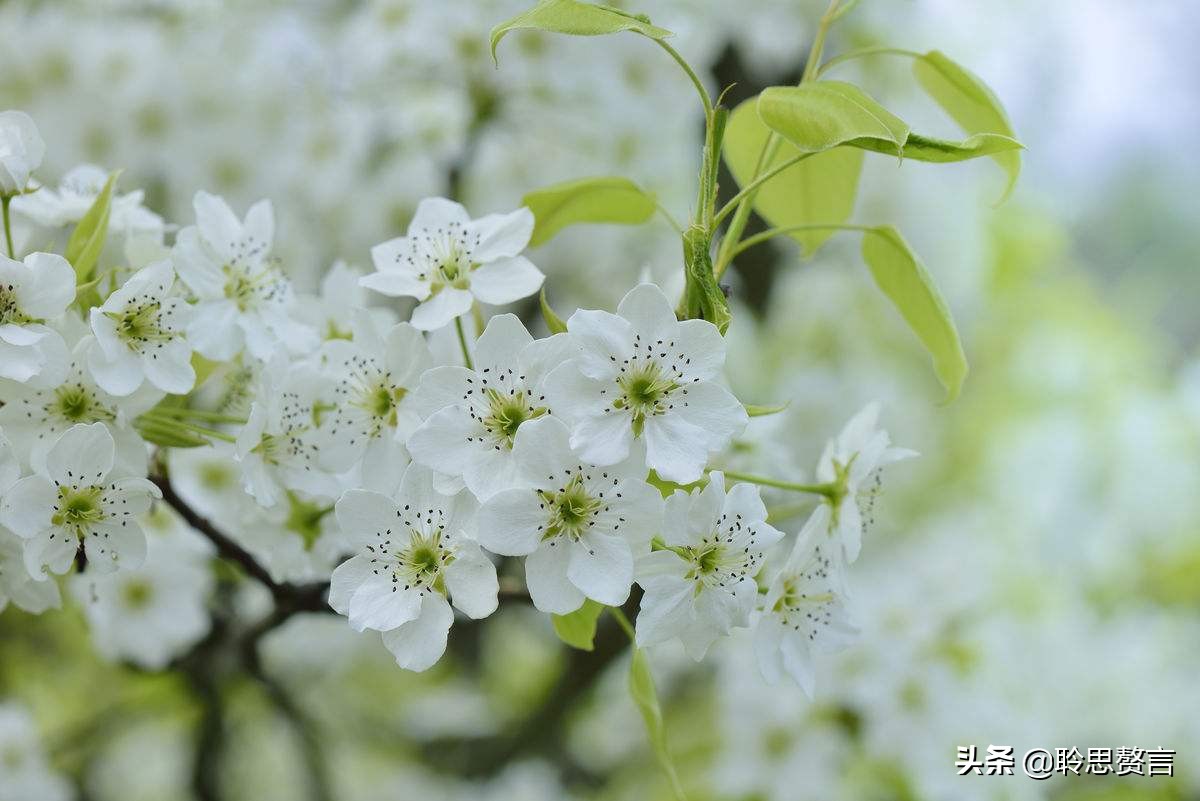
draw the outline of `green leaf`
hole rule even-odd
[[[670,31],[654,26],[645,15],[635,15],[613,7],[571,0],[543,0],[537,6],[493,28],[490,37],[492,58],[498,62],[496,51],[500,40],[512,30],[532,29],[572,35],[591,36],[610,34],[625,31],[631,31],[658,41],[673,35]]]
[[[629,678],[629,689],[632,697],[642,715],[650,742],[654,750],[656,758],[667,777],[677,798],[682,801],[685,797],[667,743],[664,722],[654,683],[649,661],[643,650],[633,647]]]
[[[547,301],[544,286],[540,293],[539,299],[542,315],[549,331],[553,334],[562,333],[567,330],[566,323],[556,314]]]
[[[785,403],[780,405],[774,405],[770,406],[762,405],[744,404],[744,408],[750,417],[766,416],[783,412],[789,407],[790,403]]]
[[[89,209],[77,225],[68,242],[65,257],[73,266],[76,272],[78,286],[87,283],[103,249],[106,239],[110,215],[113,190],[121,171],[114,171],[109,176],[104,186]]]
[[[926,92],[969,135],[984,133],[996,134],[1015,139],[1015,134],[1003,106],[993,92],[978,76],[959,65],[939,51],[933,50],[912,62],[914,75]],[[989,154],[1007,173],[1009,180],[1001,201],[1009,195],[1019,176],[1021,165],[1020,152],[1010,149]]]
[[[858,183],[865,155],[862,150],[850,147],[839,147],[809,157],[780,173],[760,187],[756,193],[752,208],[773,227],[785,227],[817,223],[841,224],[853,213]],[[741,187],[754,180],[756,164],[772,132],[757,115],[755,99],[742,102],[733,112],[726,129],[723,152],[727,165]],[[830,229],[790,233],[790,237],[800,243],[806,256],[811,256],[835,231]],[[762,174],[799,155],[800,151],[784,140],[779,146],[770,164],[764,164],[757,174]]]
[[[564,182],[530,192],[524,196],[522,203],[531,210],[535,218],[535,226],[529,245],[535,247],[542,245],[565,227],[580,223],[642,224],[653,216],[657,207],[654,196],[626,178],[601,176]]]
[[[908,125],[890,113],[860,89],[852,84],[834,81],[817,81],[790,87],[769,87],[760,94],[757,105],[759,116],[768,127],[785,138],[803,152],[821,152],[843,144],[862,145],[865,140],[888,143],[901,150],[909,134]]]
[[[144,418],[140,418],[134,422],[138,433],[144,440],[165,447],[189,448],[203,446],[211,444],[208,440],[197,435],[157,421]]]
[[[968,367],[956,328],[947,305],[927,271],[897,230],[888,225],[866,230],[862,244],[862,254],[878,286],[894,305],[931,355],[935,372],[946,390],[946,403],[951,402],[959,395]]]
[[[575,648],[586,651],[592,651],[598,618],[606,607],[602,604],[588,598],[579,609],[566,615],[552,614],[552,621],[556,633],[563,642]]]
[[[194,389],[199,388],[212,374],[220,365],[221,363],[207,359],[197,352],[193,352],[191,359],[191,363],[196,375]]]
[[[919,161],[942,163],[955,162],[1021,150],[1024,146],[1016,140],[1004,135],[987,133],[975,134],[962,141],[944,140],[911,133],[902,149],[895,147],[892,143],[875,140],[859,140],[853,144],[866,149]]]

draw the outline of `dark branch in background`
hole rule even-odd
[[[566,650],[567,662],[555,683],[532,713],[505,731],[493,736],[471,739],[450,738],[431,741],[423,747],[422,756],[425,763],[438,770],[474,778],[483,778],[495,775],[519,756],[538,754],[549,757],[564,769],[564,779],[599,784],[601,779],[575,763],[566,748],[566,726],[569,716],[594,688],[597,678],[629,647],[629,638],[609,615],[602,615],[598,623],[593,650],[589,652],[570,648]],[[642,593],[637,587],[623,608],[627,615],[635,615]]]

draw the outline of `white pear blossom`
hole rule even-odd
[[[45,153],[45,145],[32,118],[23,112],[14,110],[0,111],[0,195],[15,195],[25,190],[31,173],[40,165]]]
[[[736,627],[747,627],[758,593],[755,577],[762,564],[764,550],[779,541],[783,534],[766,523],[767,513],[756,486],[739,482],[726,493],[723,473],[714,470],[706,487],[690,494],[678,489],[666,502],[662,528],[662,548],[640,558],[636,566],[637,582],[645,589],[636,626],[636,641],[640,648],[678,637],[689,655],[699,661],[714,640]]]
[[[56,608],[61,604],[57,584],[50,581],[38,581],[26,570],[23,559],[23,541],[0,525],[0,612],[4,609],[10,601],[27,612],[38,614],[50,608]],[[6,493],[21,475],[21,465],[12,445],[0,430],[0,506]]]
[[[521,487],[500,491],[481,506],[479,521],[479,542],[490,551],[507,556],[525,556],[526,583],[535,607],[544,612],[566,614],[580,607],[587,597],[605,605],[618,606],[626,601],[633,581],[634,556],[649,552],[650,538],[660,531],[663,503],[660,492],[644,481],[645,470],[634,461],[602,468],[583,464],[571,450],[566,425],[553,417],[544,417],[520,426],[513,451]]]
[[[80,424],[69,429],[47,453],[44,472],[18,480],[0,502],[0,522],[25,540],[24,558],[28,571],[36,577],[44,577],[46,566],[52,573],[66,573],[82,546],[89,568],[103,573],[140,565],[146,554],[145,536],[138,523],[138,516],[149,509],[152,498],[162,496],[157,487],[145,478],[113,476],[115,444],[107,428],[101,423]]]
[[[328,436],[318,428],[318,406],[326,380],[316,368],[291,364],[282,353],[278,353],[259,377],[259,386],[246,423],[238,434],[236,441],[237,459],[242,468],[244,487],[262,506],[272,507],[284,500],[287,490],[296,490],[320,497],[332,497],[337,491],[335,476],[321,468],[321,447]]]
[[[830,512],[830,506],[821,503],[813,512],[799,533],[788,560],[771,582],[755,632],[755,648],[760,668],[768,682],[775,685],[787,674],[812,698],[815,680],[813,661],[815,653],[838,650],[852,640],[855,634],[845,603],[845,589],[841,573],[843,562],[835,547],[826,541]]]
[[[67,346],[61,334],[45,324],[64,313],[75,297],[76,274],[62,256],[46,253],[32,253],[19,262],[0,255],[0,376],[36,386],[50,386],[61,382],[67,369]]]
[[[817,464],[816,479],[833,489],[824,501],[830,508],[828,535],[840,544],[847,562],[854,563],[860,551],[863,531],[868,522],[880,482],[880,469],[888,464],[918,455],[915,451],[891,447],[889,435],[877,425],[881,405],[873,401],[851,419],[839,434],[828,442]]]
[[[66,430],[77,424],[101,422],[107,427],[116,444],[116,464],[124,474],[145,474],[147,462],[146,445],[131,424],[135,418],[155,405],[164,394],[149,384],[125,397],[114,397],[99,387],[86,365],[88,352],[94,347],[94,338],[88,335],[79,339],[71,352],[65,378],[59,384],[41,388],[0,379],[0,395],[6,402],[0,409],[0,423],[27,467],[38,470],[44,467],[46,453]]]
[[[509,314],[494,316],[476,342],[473,370],[456,366],[431,368],[422,378],[416,394],[417,408],[427,417],[406,443],[413,460],[449,475],[461,476],[467,487],[482,501],[501,489],[516,486],[516,467],[512,453],[515,437],[522,424],[551,412],[543,388],[546,374],[570,355],[572,345],[563,333],[535,341],[516,316]]]
[[[174,296],[175,273],[171,262],[163,260],[150,265],[136,272],[100,306],[91,309],[90,320],[96,344],[89,353],[89,366],[98,384],[111,394],[119,396],[131,394],[146,381],[166,393],[185,394],[193,388],[196,376],[191,361],[192,351],[184,335],[193,310],[182,297]]]
[[[239,221],[223,198],[199,191],[193,201],[197,224],[179,232],[172,255],[177,273],[197,299],[195,313],[188,328],[188,337],[194,349],[208,358],[221,361],[230,359],[245,347],[256,358],[267,359],[280,341],[297,351],[305,350],[315,339],[314,332],[301,326],[288,316],[293,297],[291,284],[269,254],[274,236],[274,216],[270,201],[259,201],[248,210],[244,221]]]
[[[322,278],[319,296],[299,295],[295,304],[294,315],[316,330],[321,342],[353,339],[355,328],[354,322],[365,310],[378,330],[385,330],[395,323],[396,315],[389,309],[378,307],[368,307],[369,292],[359,284],[364,272],[342,261],[336,261]]]
[[[748,416],[736,398],[716,382],[725,360],[725,344],[715,325],[703,320],[678,321],[669,301],[657,286],[643,283],[624,296],[616,314],[595,310],[577,310],[568,321],[568,334],[580,351],[570,362],[556,369],[547,381],[547,393],[557,414],[567,420],[572,428],[571,443],[585,461],[600,465],[614,464],[628,457],[635,440],[644,441],[647,465],[665,479],[688,484],[700,478],[709,454],[722,448],[745,426]]]
[[[422,375],[431,366],[432,358],[422,333],[407,323],[397,324],[381,335],[375,330],[374,321],[364,312],[355,321],[353,341],[335,340],[325,346],[322,352],[327,372],[334,382],[332,398],[335,408],[328,413],[328,442],[323,456],[336,469],[345,469],[361,459],[363,477],[386,474],[395,463],[406,461],[402,444],[421,422],[413,396]]]
[[[80,221],[92,206],[108,179],[109,173],[100,167],[92,164],[82,164],[72,169],[63,176],[57,189],[45,186],[13,200],[12,211],[46,228],[59,228]],[[113,195],[110,205],[108,232],[135,235],[161,232],[164,227],[163,218],[143,206],[144,193],[141,189]]]
[[[90,571],[70,577],[70,589],[86,615],[96,649],[110,659],[128,660],[145,669],[161,670],[176,656],[205,635],[211,625],[205,602],[215,583],[210,563],[213,548],[164,506],[158,505],[141,520],[149,543],[144,565],[114,574],[98,575]]]
[[[53,771],[42,748],[35,722],[27,710],[14,702],[0,703],[0,790],[0,801],[69,801],[76,796],[66,778]]]
[[[476,503],[467,491],[450,496],[435,490],[433,472],[416,464],[407,469],[396,498],[365,490],[348,490],[336,503],[336,517],[343,534],[357,553],[333,572],[329,602],[336,611],[347,616],[352,627],[360,631],[370,629],[383,632],[383,642],[401,667],[421,672],[434,664],[444,652],[453,617],[450,602],[470,618],[485,618],[497,609],[498,583],[495,568],[474,539]]]
[[[528,244],[534,225],[533,214],[525,207],[508,214],[493,214],[472,221],[463,205],[441,198],[430,198],[421,201],[405,235],[373,247],[372,252],[376,272],[363,278],[362,285],[387,295],[415,297],[420,302],[410,320],[417,329],[430,331],[441,328],[469,310],[475,301],[497,305],[509,303],[534,294],[541,286],[545,276],[528,259],[519,255]]]

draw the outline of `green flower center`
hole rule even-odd
[[[670,394],[680,385],[664,376],[659,364],[651,361],[635,367],[621,375],[617,382],[621,392],[613,402],[613,408],[619,410],[630,410],[633,414],[633,429],[635,436],[640,436],[643,430],[646,417],[661,414],[668,408]]]
[[[443,570],[455,560],[449,550],[442,546],[442,529],[439,527],[427,535],[414,529],[409,530],[411,534],[408,546],[396,554],[398,573],[406,578],[408,585],[420,585],[445,594]]]
[[[171,333],[161,327],[161,305],[157,300],[125,308],[119,312],[105,312],[106,316],[115,321],[117,335],[133,347],[153,341],[159,341],[171,338]]]
[[[0,285],[0,324],[8,324],[23,325],[36,321],[22,312],[19,305],[15,285],[11,284]]]
[[[550,522],[542,539],[549,539],[564,533],[577,540],[586,529],[595,513],[601,506],[601,502],[589,495],[580,477],[576,475],[558,492],[539,491],[545,507],[550,511]]]
[[[88,525],[105,519],[101,504],[103,489],[97,486],[91,486],[75,489],[60,485],[59,495],[51,521],[53,525],[74,528],[81,537]]]
[[[153,587],[148,582],[141,580],[129,580],[123,586],[121,592],[121,599],[124,606],[131,610],[141,610],[149,605],[153,597]]]
[[[54,390],[54,398],[48,410],[51,414],[73,423],[84,422],[111,421],[115,419],[115,414],[101,404],[93,393],[79,383],[74,385],[64,385]]]
[[[535,407],[526,391],[519,390],[507,395],[496,389],[487,389],[486,394],[488,401],[488,414],[482,422],[486,429],[509,448],[511,448],[518,430],[522,423],[542,416],[547,413],[546,407]]]
[[[447,285],[459,289],[466,289],[469,285],[469,274],[477,265],[471,262],[470,255],[465,246],[456,239],[452,239],[445,242],[439,250],[437,267],[431,281],[431,294],[435,294]]]
[[[310,550],[322,534],[321,522],[334,508],[330,505],[323,505],[304,500],[292,492],[288,492],[289,506],[289,512],[284,524],[286,528],[300,536],[303,541],[306,550]]]
[[[223,269],[226,279],[223,291],[226,298],[235,302],[239,311],[244,312],[252,308],[261,300],[269,299],[277,284],[276,278],[268,268],[253,276],[248,268],[237,265],[225,265]]]

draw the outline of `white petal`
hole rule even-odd
[[[331,578],[328,602],[331,608],[341,615],[348,616],[351,597],[358,589],[373,573],[373,567],[370,558],[364,555],[356,555],[334,569]]]
[[[617,412],[612,412],[597,416],[585,417],[575,424],[572,430],[570,443],[573,449],[578,452],[581,458],[588,463],[599,466],[614,465],[628,458],[633,437],[630,416]]]
[[[688,355],[690,362],[682,368],[685,378],[706,381],[716,377],[724,365],[726,354],[726,343],[716,326],[705,320],[686,320],[679,323],[675,336],[677,350]]]
[[[422,375],[413,397],[413,403],[418,413],[424,416],[429,416],[448,406],[464,404],[468,401],[468,395],[475,377],[473,372],[456,364],[431,368]]]
[[[397,523],[397,507],[391,499],[379,493],[366,490],[351,489],[342,494],[335,505],[335,516],[344,539],[351,548],[358,549],[369,545],[374,546],[382,539],[388,539],[387,531],[394,529],[399,530]]]
[[[803,690],[809,698],[813,698],[815,686],[815,674],[812,654],[803,638],[794,636],[787,636],[782,639],[780,649],[784,667],[789,674]]]
[[[437,593],[426,593],[420,607],[419,616],[410,622],[384,633],[383,638],[384,645],[395,658],[398,665],[405,669],[418,672],[426,670],[438,661],[445,650],[449,631],[453,622],[453,613],[445,598]]]
[[[413,460],[445,473],[454,475],[461,474],[466,464],[477,457],[475,443],[466,440],[475,433],[475,422],[465,408],[452,406],[442,409],[431,416],[408,438],[407,447]]]
[[[237,255],[237,247],[242,239],[242,225],[223,198],[199,190],[193,198],[193,205],[200,234],[210,247],[226,262],[232,261]]]
[[[478,447],[475,450],[472,459],[460,468],[466,485],[480,501],[485,501],[496,493],[519,485],[517,465],[512,456],[512,452],[503,446],[497,447],[476,443]]]
[[[112,468],[115,456],[115,441],[104,423],[76,424],[66,431],[46,455],[46,470],[51,479],[65,485],[101,483]]]
[[[748,421],[748,416],[742,404],[725,388],[711,382],[698,382],[687,386],[677,392],[682,393],[682,399],[674,392],[671,397],[675,400],[675,410],[683,420],[705,432],[705,445],[709,451],[722,449],[732,437],[742,432]]]
[[[273,241],[275,224],[272,202],[264,198],[251,206],[246,215],[243,231],[243,235],[249,248],[258,250],[260,258],[266,255]]]
[[[575,362],[567,362],[552,370],[546,378],[544,388],[553,413],[572,423],[584,418],[603,415],[610,402],[604,392],[612,392],[613,382],[597,380],[584,375]]]
[[[707,443],[710,438],[706,431],[681,419],[677,414],[668,414],[649,417],[646,421],[644,431],[647,454],[647,464],[663,478],[681,484],[687,484],[698,480],[703,474],[703,469],[707,461],[709,449]]]
[[[47,569],[54,574],[62,574],[70,568],[75,558],[78,548],[78,541],[74,535],[61,529],[48,529],[26,541],[23,555],[25,566],[30,575],[39,580],[45,579]]]
[[[627,600],[633,580],[633,557],[628,543],[619,537],[595,534],[589,534],[572,546],[567,575],[571,582],[590,598],[608,606],[620,606]]]
[[[526,582],[532,600],[536,608],[544,613],[566,614],[578,609],[585,600],[583,593],[569,581],[566,574],[570,557],[570,551],[564,538],[560,537],[544,543],[525,559]]]
[[[785,628],[781,621],[774,615],[764,615],[755,629],[754,646],[760,671],[768,684],[775,685],[780,683],[784,674],[784,668],[781,645],[784,636]]]
[[[692,582],[680,578],[672,580],[664,580],[647,590],[641,599],[639,613],[636,621],[635,638],[637,646],[642,648],[662,642],[679,635],[687,624],[691,611],[690,599],[693,593]]]
[[[513,457],[519,468],[521,480],[530,487],[548,488],[562,481],[561,471],[577,464],[578,460],[569,446],[569,431],[562,421],[553,417],[544,417],[523,423],[517,433],[513,449]]]
[[[567,323],[569,333],[581,349],[578,359],[581,371],[592,378],[608,378],[616,375],[617,367],[632,356],[633,351],[634,331],[629,322],[618,316],[604,311],[581,309],[572,314]]]
[[[241,350],[244,340],[240,328],[237,324],[239,313],[236,305],[231,301],[223,298],[218,300],[203,301],[196,306],[193,318],[187,328],[187,338],[196,351],[207,358],[218,361],[229,360]]]
[[[145,535],[140,526],[131,520],[122,525],[96,524],[83,540],[89,569],[94,567],[98,573],[110,573],[120,569],[136,569],[144,563],[147,552],[147,544]]]
[[[421,300],[428,298],[430,291],[430,282],[418,279],[415,275],[394,271],[380,271],[362,277],[359,282],[362,287],[393,297],[411,297]]]
[[[445,582],[454,606],[473,619],[481,619],[493,613],[498,608],[498,581],[495,566],[480,550],[478,546],[472,543],[459,549],[455,559],[445,570]]]
[[[505,490],[495,494],[482,504],[479,512],[477,538],[481,545],[494,553],[511,556],[526,555],[534,552],[537,548],[547,521],[547,514],[537,493],[533,489],[518,488]]]
[[[28,539],[32,538],[49,527],[57,499],[57,493],[53,484],[42,476],[29,476],[16,482],[2,497],[0,504],[0,522],[18,536]]]
[[[470,292],[482,302],[495,305],[501,305],[511,303],[534,294],[540,289],[545,279],[544,274],[526,258],[519,255],[488,262],[470,274]]]
[[[470,223],[471,232],[479,237],[479,242],[473,253],[474,260],[485,264],[497,259],[515,256],[525,249],[531,237],[535,222],[534,216],[528,208],[523,207],[511,213],[487,215]]]
[[[644,283],[637,286],[626,294],[618,305],[617,314],[629,321],[640,335],[643,342],[654,342],[658,340],[670,341],[674,340],[678,322],[671,304],[659,287],[653,284]]]
[[[435,197],[422,199],[419,203],[408,230],[411,235],[423,230],[435,230],[454,224],[466,227],[471,221],[465,208],[461,204],[444,198]]]
[[[56,254],[38,252],[26,256],[22,262],[28,267],[28,282],[17,288],[18,301],[23,312],[32,317],[47,319],[58,317],[75,298],[76,273],[64,258]]]
[[[225,277],[218,262],[211,256],[202,242],[197,228],[191,226],[181,230],[177,236],[172,253],[172,259],[178,276],[196,296],[202,299],[215,299],[224,297]]]
[[[136,354],[128,350],[111,357],[96,343],[89,350],[87,358],[89,370],[98,385],[110,394],[119,397],[130,395],[142,385],[144,378],[143,362]]]
[[[469,311],[474,301],[472,294],[466,290],[449,287],[443,287],[440,291],[420,304],[412,313],[411,323],[415,328],[425,331],[433,331],[442,328]]]
[[[150,383],[167,393],[174,394],[185,394],[191,391],[195,383],[196,375],[191,363],[191,349],[183,339],[176,338],[165,342],[161,348],[157,348],[149,358],[143,358],[145,376]]]
[[[767,511],[758,487],[749,483],[739,483],[728,489],[724,503],[724,513],[731,516],[740,515],[744,522],[766,521]]]
[[[348,606],[349,624],[358,631],[369,629],[387,631],[402,625],[415,618],[420,607],[421,594],[415,590],[405,590],[393,583],[390,573],[386,573],[381,569],[377,575],[373,571],[361,585],[352,593]]]
[[[501,314],[491,318],[475,345],[475,361],[476,371],[481,373],[485,368],[496,369],[513,365],[516,355],[527,345],[534,340],[516,314]]]

